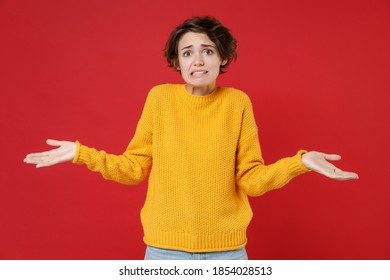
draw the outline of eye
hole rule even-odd
[[[207,55],[211,55],[215,53],[214,52],[212,49],[205,49],[204,51]]]
[[[182,55],[184,56],[182,57],[189,57],[191,55],[190,51],[186,51],[185,52],[184,51]]]

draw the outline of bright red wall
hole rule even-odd
[[[188,17],[195,15],[214,15],[232,30],[239,42],[239,59],[220,80],[221,85],[236,87],[246,91],[252,98],[265,160],[270,163],[282,157],[293,155],[300,148],[341,154],[343,159],[338,166],[360,173],[360,180],[347,182],[333,181],[312,172],[296,178],[286,187],[252,200],[254,219],[249,229],[248,253],[252,259],[390,259],[390,188],[388,178],[389,154],[390,1],[290,1],[286,0],[266,1],[219,1],[189,2],[174,0],[152,1],[134,1],[130,0],[102,1],[2,0],[0,4],[0,69],[1,115],[0,242],[0,259],[142,259],[144,252],[139,214],[145,197],[146,185],[124,186],[106,180],[82,167],[68,163],[49,168],[37,169],[23,163],[24,154],[47,149],[45,138],[79,140],[84,144],[115,153],[121,153],[133,135],[147,92],[154,85],[167,82],[181,82],[180,76],[167,67],[161,53],[170,30]]]

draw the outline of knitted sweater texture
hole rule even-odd
[[[250,100],[246,94],[236,89],[220,87],[207,96],[196,96],[188,93],[183,85],[164,84],[154,87],[149,93],[134,136],[123,155],[115,155],[82,145],[77,141],[77,150],[73,162],[77,164],[86,164],[89,169],[101,173],[104,178],[126,184],[137,184],[149,176],[147,196],[141,215],[145,243],[155,247],[193,252],[207,252],[239,249],[247,243],[246,231],[252,217],[252,213],[247,196],[260,196],[268,191],[282,187],[296,176],[309,170],[301,162],[302,149],[295,156],[284,158],[270,165],[264,165],[259,143],[257,128]]]

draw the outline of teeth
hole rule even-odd
[[[208,72],[206,71],[194,71],[196,72],[192,72],[192,75],[202,74],[206,74]]]

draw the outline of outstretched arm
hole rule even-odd
[[[152,162],[151,153],[151,138],[142,139],[142,133],[138,133],[133,139],[124,153],[119,155],[110,154],[102,150],[98,150],[82,145],[77,140],[75,143],[67,141],[47,140],[47,143],[52,146],[56,146],[59,148],[39,153],[35,153],[27,155],[24,161],[31,164],[35,164],[37,168],[51,166],[63,162],[71,161],[76,164],[85,164],[91,171],[98,172],[106,179],[129,185],[134,185],[143,181],[146,177],[149,171]]]
[[[332,179],[343,180],[357,179],[359,178],[357,174],[352,172],[348,172],[341,170],[332,164],[327,160],[333,161],[340,160],[342,156],[334,154],[327,154],[315,151],[311,151],[306,153],[302,155],[302,161],[303,165],[312,170],[319,173]]]
[[[72,161],[75,155],[76,151],[76,145],[74,142],[66,141],[61,141],[49,139],[46,142],[48,145],[57,147],[59,148],[39,153],[35,153],[29,154],[25,157],[24,162],[30,164],[35,164],[37,168],[51,166],[63,162]]]

